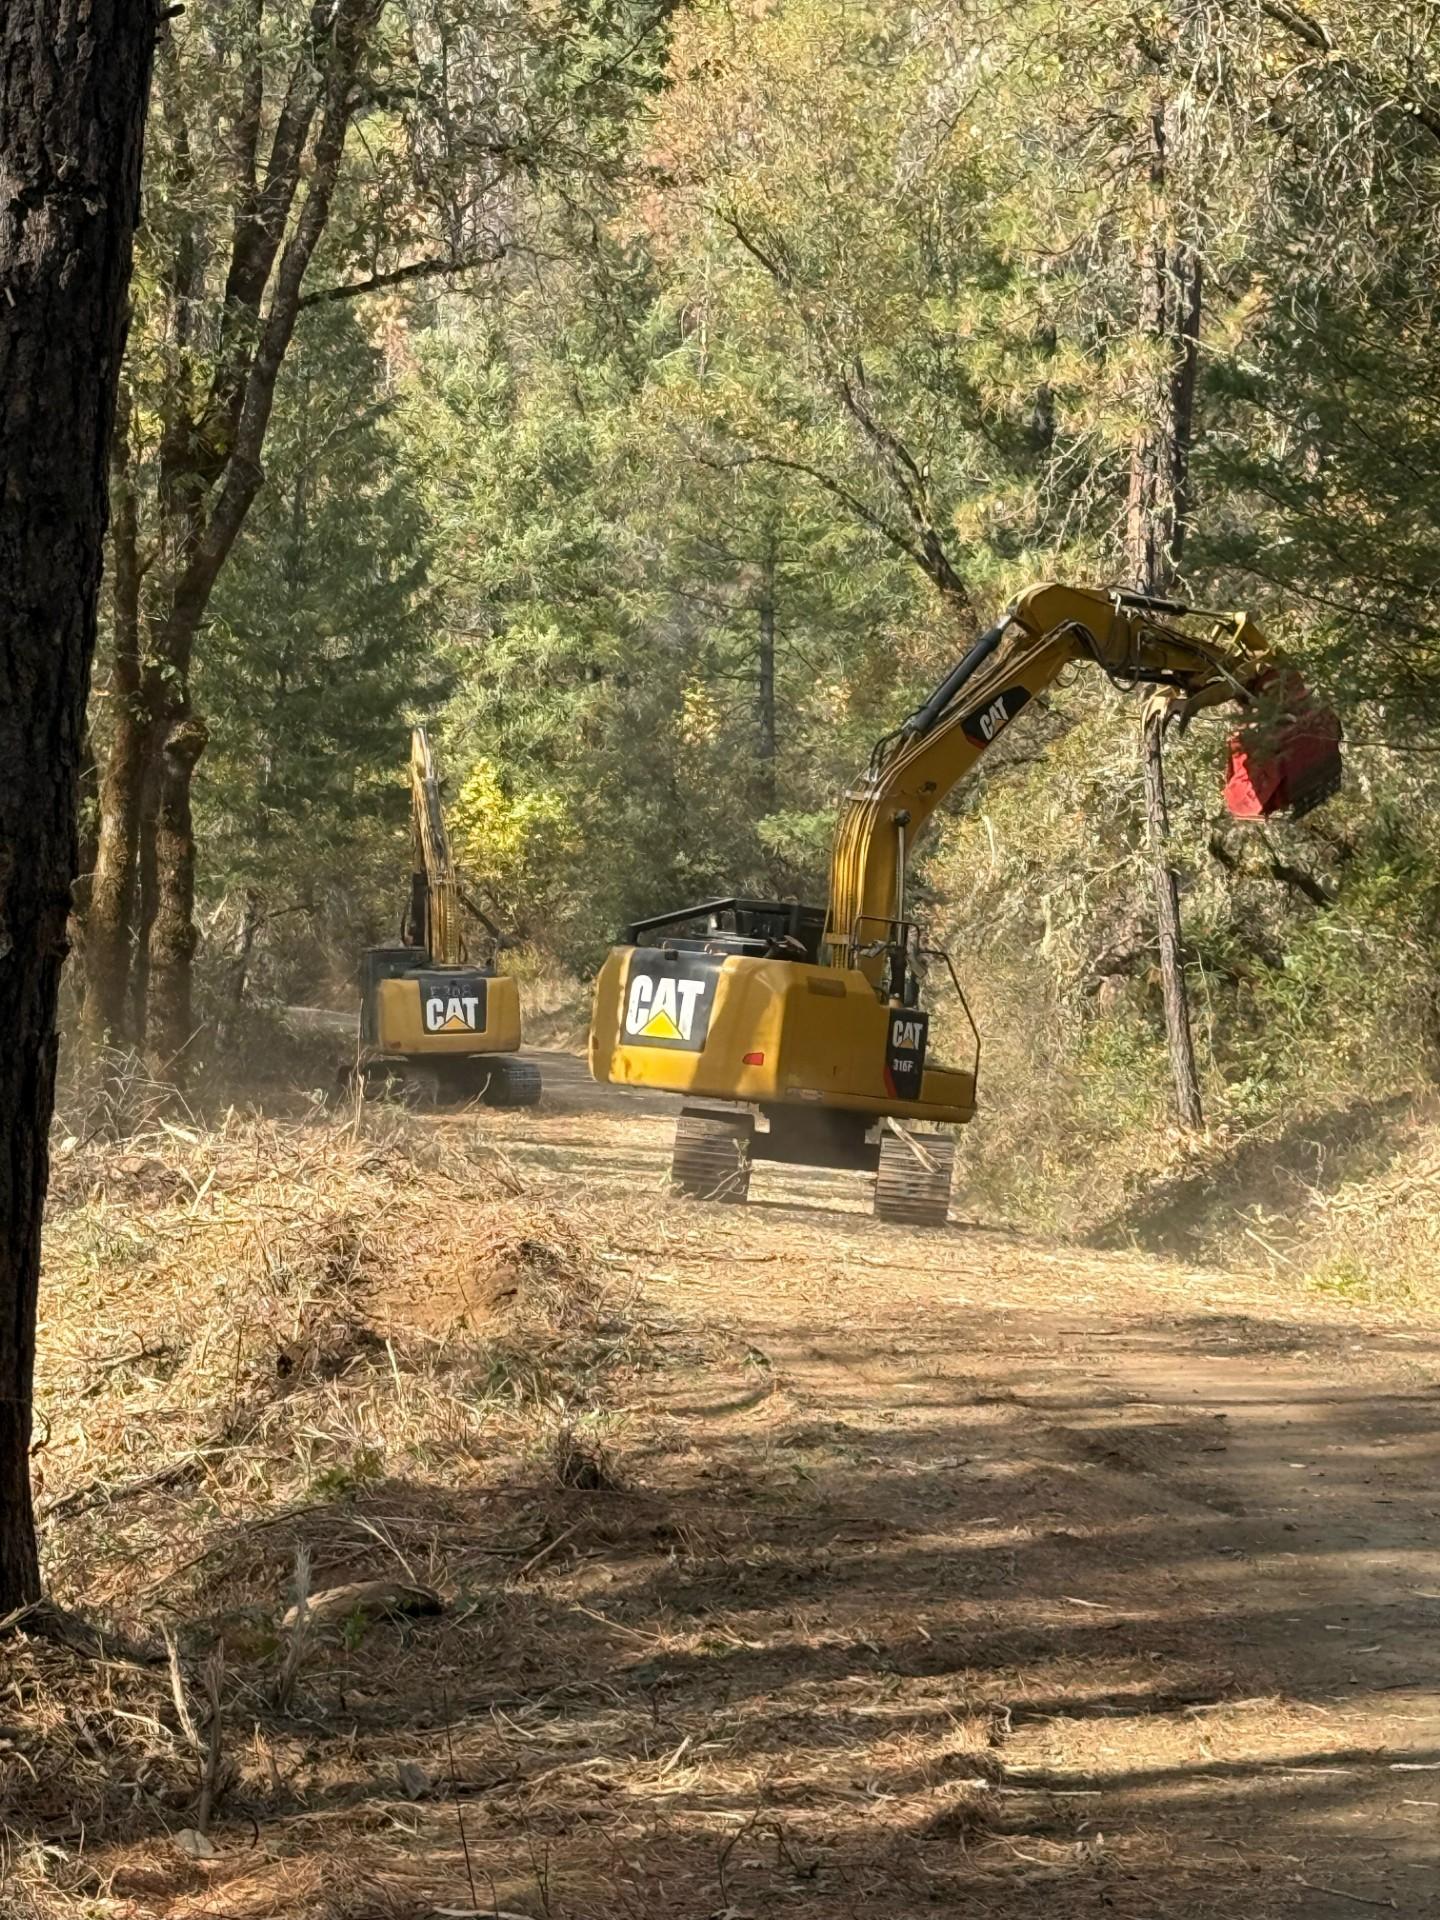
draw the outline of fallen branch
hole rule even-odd
[[[56,1498],[40,1509],[39,1517],[42,1522],[72,1516],[99,1505],[109,1506],[142,1493],[176,1486],[198,1476],[217,1449],[195,1452],[152,1472],[112,1485],[97,1479],[70,1493]]]

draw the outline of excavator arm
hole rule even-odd
[[[417,943],[427,948],[436,967],[461,967],[467,959],[460,918],[460,891],[444,814],[438,774],[425,727],[412,728],[410,768],[414,884],[411,898],[424,908],[412,917],[419,920]]]
[[[1232,701],[1247,709],[1247,727],[1232,737],[1226,800],[1237,817],[1263,817],[1284,810],[1301,813],[1333,791],[1340,775],[1339,726],[1333,714],[1312,701],[1298,675],[1270,651],[1247,613],[1210,613],[1138,595],[1045,583],[1026,590],[997,625],[981,637],[924,704],[876,747],[866,770],[845,797],[833,847],[827,918],[827,957],[831,965],[861,968],[877,987],[904,943],[906,864],[934,809],[973,768],[1001,732],[1073,662],[1091,662],[1120,687],[1155,686],[1182,725],[1204,707]]]

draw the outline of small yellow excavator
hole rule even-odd
[[[462,887],[456,874],[433,755],[425,728],[412,730],[410,769],[413,856],[410,894],[399,945],[371,948],[362,955],[359,1074],[366,1095],[391,1095],[426,1104],[479,1099],[492,1106],[533,1106],[541,1097],[541,1076],[533,1062],[515,1057],[521,1043],[521,1014],[517,981],[498,972],[493,959],[509,941]],[[486,965],[471,964],[461,926],[462,905],[470,911],[488,934],[492,957]]]
[[[1341,775],[1339,720],[1311,698],[1298,674],[1269,652],[1253,619],[1130,593],[1042,584],[1024,592],[998,624],[980,638],[923,705],[875,747],[866,771],[846,794],[834,838],[827,907],[745,898],[714,900],[635,922],[606,959],[596,983],[589,1048],[590,1071],[597,1080],[681,1093],[672,1164],[672,1184],[691,1196],[743,1201],[755,1159],[874,1172],[874,1212],[887,1220],[938,1226],[947,1218],[955,1144],[949,1129],[974,1117],[980,1043],[949,955],[928,945],[906,908],[906,865],[932,812],[1006,728],[1070,663],[1094,664],[1121,690],[1150,686],[1182,729],[1201,708],[1235,701],[1245,716],[1230,741],[1226,803],[1239,819],[1303,813],[1335,791]],[[949,982],[975,1044],[967,1066],[943,1066],[929,1058],[929,1014],[921,993],[931,974]]]

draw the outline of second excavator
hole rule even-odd
[[[516,1057],[522,1040],[518,983],[493,964],[507,939],[462,886],[455,867],[434,758],[425,728],[412,731],[410,766],[412,871],[401,944],[369,949],[362,957],[359,1071],[362,1087],[369,1093],[391,1093],[426,1104],[477,1099],[491,1106],[533,1106],[541,1097],[541,1075],[533,1062]],[[468,909],[485,933],[492,953],[486,965],[471,961],[462,926],[462,909]]]
[[[1151,688],[1182,727],[1201,709],[1231,701],[1243,711],[1230,740],[1225,802],[1238,819],[1304,813],[1336,789],[1341,773],[1339,723],[1263,638],[1248,613],[1215,613],[1139,594],[1045,583],[1031,588],[976,642],[926,701],[874,749],[867,768],[845,796],[833,843],[827,906],[736,897],[709,901],[635,922],[608,956],[596,983],[590,1041],[590,1069],[597,1080],[671,1090],[683,1096],[672,1158],[673,1184],[694,1196],[742,1201],[756,1159],[873,1172],[877,1216],[933,1226],[947,1218],[956,1127],[975,1113],[980,1045],[950,955],[931,946],[907,908],[907,867],[930,815],[1012,722],[1072,663],[1094,665],[1119,689]],[[967,1065],[946,1067],[932,1059],[925,987],[931,977],[948,981],[974,1044]]]

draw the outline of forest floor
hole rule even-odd
[[[761,1169],[748,1209],[704,1208],[666,1196],[669,1102],[590,1086],[578,1060],[546,1054],[547,1103],[533,1114],[259,1122],[62,1147],[52,1229],[39,1466],[51,1578],[60,1600],[175,1639],[173,1670],[93,1661],[39,1639],[8,1641],[0,1713],[0,1912],[139,1920],[406,1920],[472,1914],[539,1920],[1111,1916],[1118,1920],[1440,1914],[1440,1314],[1357,1302],[1270,1274],[1059,1244],[975,1220],[910,1234],[871,1221],[859,1179]],[[389,1578],[435,1591],[438,1613],[325,1616],[320,1596],[338,1583]],[[317,1610],[285,1626],[298,1577]],[[197,1812],[209,1756],[214,1816]]]

